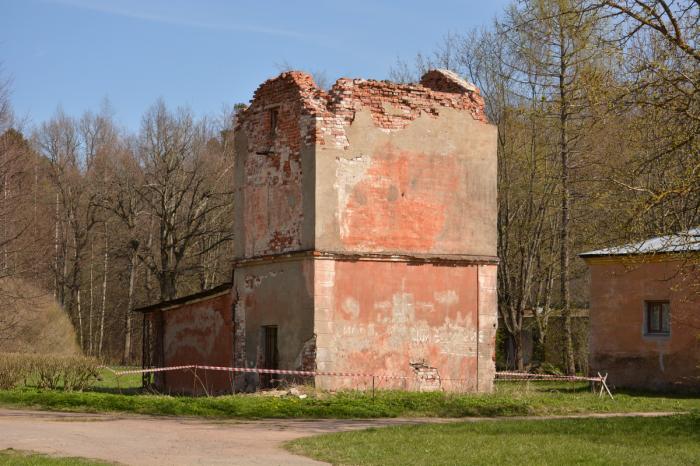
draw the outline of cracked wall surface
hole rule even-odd
[[[218,296],[210,297],[152,313],[147,318],[158,320],[162,317],[163,366],[200,365],[231,366],[233,362],[233,324],[232,320],[233,298],[231,293],[227,292]],[[168,393],[216,394],[230,392],[232,388],[232,378],[229,373],[210,371],[200,373],[198,382],[191,371],[170,371],[162,374],[158,388]]]
[[[405,84],[359,79],[341,79],[327,92],[317,88],[309,75],[289,71],[260,85],[247,109],[239,113],[235,136],[235,219],[236,363],[252,366],[261,364],[260,326],[277,324],[282,369],[317,367],[322,370],[412,375],[420,363],[424,373],[460,380],[460,386],[440,387],[449,390],[491,390],[494,370],[496,235],[496,129],[485,118],[483,100],[476,88],[453,73],[443,70],[428,71],[419,84]],[[315,382],[328,389],[349,386],[347,379],[323,377]],[[239,383],[247,390],[255,387],[255,376],[245,376]],[[432,383],[426,374],[423,389]]]
[[[180,299],[148,311],[166,365],[200,364],[259,368],[263,362],[263,327],[276,325],[280,369],[333,371],[401,375],[409,379],[378,380],[379,387],[417,390],[490,391],[493,383],[496,320],[496,128],[488,123],[478,89],[446,69],[426,72],[420,83],[405,84],[359,79],[339,79],[328,92],[319,89],[308,74],[289,71],[260,85],[249,106],[238,114],[235,132],[234,185],[234,273],[231,293],[189,301]],[[203,373],[203,385],[210,392],[256,390],[262,382],[256,374]],[[155,380],[167,391],[200,392],[191,374],[161,373]],[[369,388],[372,381],[319,375],[314,381],[321,389]]]
[[[260,330],[263,326],[278,326],[279,369],[313,370],[313,361],[309,361],[314,336],[313,313],[313,263],[311,259],[305,259],[251,264],[236,269],[234,280],[237,299],[235,320],[237,324],[236,362],[238,367],[261,367],[263,342]],[[256,374],[248,374],[237,379],[238,389],[242,391],[254,391],[260,381]]]
[[[315,324],[317,336],[317,365],[320,370],[356,372],[371,371],[376,374],[413,375],[411,364],[422,363],[431,367],[444,379],[442,389],[460,391],[490,390],[493,377],[493,341],[495,337],[495,320],[490,317],[491,312],[484,312],[484,303],[492,304],[479,296],[479,275],[495,274],[495,266],[475,265],[456,266],[435,264],[411,264],[405,261],[374,260],[357,262],[337,260],[318,260],[316,264],[316,305]],[[357,388],[358,380],[324,376],[317,383],[326,389]],[[416,388],[400,380],[382,380],[384,388]],[[368,276],[373,283],[368,287]]]
[[[236,131],[236,257],[247,258],[308,249],[367,252],[376,251],[495,255],[495,209],[496,190],[495,127],[486,122],[482,99],[475,87],[452,73],[442,70],[428,72],[420,85],[356,79],[340,79],[327,93],[316,87],[311,77],[299,72],[288,72],[262,84],[256,92],[250,106],[239,115]],[[272,128],[273,112],[276,125]]]
[[[359,111],[347,132],[353,142],[348,150],[322,146],[317,156],[316,209],[316,247],[323,250],[348,252],[413,253],[444,255],[474,255],[495,256],[495,175],[496,161],[490,155],[495,134],[493,128],[451,109],[446,109],[439,120],[424,116],[412,122],[401,131],[387,133],[375,127],[367,111]]]
[[[233,226],[236,238],[235,257],[255,257],[309,248],[313,242],[312,224],[304,221],[313,219],[313,142],[305,139],[315,122],[305,108],[301,91],[313,85],[309,78],[298,74],[286,73],[279,78],[263,84],[255,94],[252,104],[240,115],[235,134],[235,222]]]

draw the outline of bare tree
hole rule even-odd
[[[611,182],[624,193],[619,194],[632,206],[626,222],[621,224],[622,234],[632,239],[687,230],[700,224],[700,138],[700,4],[694,0],[606,0],[592,3],[588,7],[598,8],[613,24],[606,38],[616,44],[623,55],[616,103],[611,112],[625,124],[617,136],[633,150],[623,162],[625,169],[612,169]]]
[[[473,31],[462,38],[457,62],[460,71],[474,81],[484,95],[490,120],[498,126],[498,182],[499,188],[498,239],[499,271],[498,278],[499,314],[513,349],[513,359],[507,362],[521,371],[524,367],[523,342],[524,319],[526,310],[544,309],[538,315],[538,337],[542,345],[547,332],[546,320],[549,315],[552,279],[555,266],[553,257],[559,224],[555,217],[556,171],[557,165],[552,162],[549,140],[552,126],[540,117],[547,109],[545,98],[546,90],[539,75],[533,72],[533,65],[520,48],[528,46],[519,42],[520,37],[505,41],[503,37],[514,32],[497,23],[494,31]]]
[[[560,301],[564,323],[565,367],[568,374],[575,373],[575,363],[571,324],[571,295],[570,291],[572,244],[572,171],[581,167],[581,159],[584,152],[586,137],[592,123],[588,84],[597,81],[594,77],[598,70],[594,64],[603,50],[599,39],[599,20],[595,10],[587,10],[576,0],[549,0],[545,1],[525,1],[510,9],[503,26],[510,34],[505,35],[515,49],[518,60],[512,64],[520,75],[537,76],[536,86],[541,89],[543,100],[547,102],[541,113],[544,121],[551,121],[557,134],[557,147],[559,172],[557,190],[560,196],[559,247],[560,252],[559,269]]]
[[[49,175],[56,197],[56,254],[54,270],[60,303],[68,310],[78,330],[81,347],[85,349],[90,341],[85,338],[83,316],[82,293],[82,274],[85,263],[85,254],[93,228],[99,222],[98,213],[99,205],[98,196],[86,175],[92,170],[95,159],[95,148],[89,134],[81,130],[78,122],[59,111],[54,118],[40,127],[35,136],[37,146],[49,163]],[[64,287],[68,292],[68,296],[64,297]]]
[[[412,62],[407,62],[399,57],[389,71],[389,78],[393,81],[401,83],[414,83],[419,81],[422,75],[431,69],[439,68],[459,72],[464,72],[464,62],[465,42],[464,37],[454,33],[447,33],[437,45],[432,53],[428,55],[421,53],[417,53]],[[470,37],[472,39],[477,38],[474,32]]]
[[[24,228],[16,223],[18,203],[18,181],[16,177],[21,170],[22,158],[27,144],[20,133],[11,128],[12,122],[12,113],[10,103],[10,81],[0,76],[0,214],[0,248],[1,252],[0,261],[0,284],[4,284],[6,278],[16,273],[15,264],[11,257],[18,239]],[[19,298],[9,286],[0,286],[0,339],[9,338],[19,326],[22,316],[13,311],[13,303]]]
[[[9,77],[4,77],[2,67],[0,64],[0,133],[4,133],[11,125],[13,119],[13,115],[10,98],[11,85],[11,81]]]
[[[16,238],[17,233],[11,230],[13,202],[12,198],[12,184],[11,179],[16,170],[21,155],[21,134],[11,130],[12,118],[12,112],[10,102],[10,79],[4,79],[0,73],[0,186],[1,190],[0,219],[2,229],[0,239],[0,247],[2,251],[2,257],[0,257],[0,277],[8,274],[10,269],[9,250],[11,244]]]
[[[138,258],[145,229],[140,224],[144,219],[147,212],[139,191],[144,186],[143,175],[136,154],[135,144],[124,145],[122,150],[111,160],[112,168],[111,185],[106,194],[105,206],[122,224],[126,228],[125,235],[122,240],[125,245],[127,253],[127,302],[123,317],[124,332],[123,349],[121,359],[122,363],[127,363],[133,359],[133,348],[132,344],[133,336],[132,316],[135,300],[135,282],[138,271]]]
[[[95,202],[99,207],[103,207],[108,194],[110,173],[109,168],[109,160],[115,157],[120,149],[121,139],[113,123],[109,103],[105,102],[100,114],[85,113],[80,122],[80,131],[84,146],[85,157],[91,169],[87,174],[92,187]],[[96,355],[101,357],[104,343],[105,321],[107,309],[108,276],[110,252],[110,241],[109,226],[110,218],[108,210],[100,209],[98,213],[102,227],[102,280],[99,317],[98,333],[91,336],[91,347],[96,346]]]
[[[230,160],[207,157],[206,144],[212,135],[205,123],[196,125],[189,111],[181,109],[174,113],[168,110],[162,101],[157,101],[144,116],[139,141],[139,153],[144,172],[144,185],[138,192],[149,214],[155,221],[155,241],[152,248],[142,251],[139,257],[158,280],[161,300],[173,299],[177,294],[179,280],[187,273],[197,268],[196,257],[206,253],[231,239],[230,219],[219,218],[231,203],[232,186],[226,183],[230,169]]]

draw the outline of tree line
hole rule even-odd
[[[394,80],[414,81],[421,72],[434,67],[449,68],[475,82],[485,97],[489,119],[498,126],[498,253],[500,260],[498,279],[499,314],[505,332],[513,343],[515,367],[523,369],[524,316],[531,316],[538,345],[544,345],[552,315],[562,316],[564,368],[570,374],[577,370],[572,332],[572,308],[587,307],[585,266],[575,255],[584,251],[687,230],[700,224],[700,5],[696,0],[521,0],[510,4],[491,26],[463,33],[449,33],[430,55],[418,54],[412,61],[398,60],[391,73]]]
[[[87,111],[77,119],[58,110],[51,119],[26,132],[18,130],[9,105],[9,82],[5,82],[0,99],[2,118],[0,130],[0,224],[0,279],[26,280],[51,294],[69,316],[84,354],[130,363],[139,358],[140,327],[131,312],[136,306],[171,299],[182,294],[208,289],[229,280],[232,236],[232,137],[235,112],[225,112],[221,117],[196,119],[188,109],[170,109],[159,99],[144,113],[139,131],[131,133],[117,126],[107,101],[98,112]],[[9,331],[19,317],[2,314],[0,331]],[[0,302],[24,298],[5,293]]]
[[[700,223],[700,50],[699,3],[694,0],[516,0],[486,28],[447,35],[431,53],[397,61],[390,75],[396,81],[413,82],[430,67],[453,69],[475,83],[484,96],[490,121],[498,127],[498,281],[499,313],[504,331],[514,344],[516,368],[523,369],[523,334],[526,314],[531,316],[538,345],[545,345],[554,315],[563,320],[562,346],[566,373],[577,370],[572,324],[573,310],[587,307],[585,266],[575,255],[582,251],[690,229]],[[53,295],[72,321],[84,353],[131,363],[138,354],[139,330],[130,311],[136,306],[210,288],[230,279],[232,250],[232,178],[234,109],[217,118],[196,118],[186,109],[171,109],[159,100],[145,112],[139,131],[129,132],[116,125],[109,105],[75,118],[59,111],[49,120],[28,131],[13,118],[9,98],[10,81],[0,81],[0,279],[14,277],[32,282]],[[18,318],[0,314],[0,333]],[[0,301],[18,298],[0,290]]]

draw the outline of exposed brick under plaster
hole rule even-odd
[[[348,148],[349,144],[345,135],[345,127],[351,124],[357,110],[368,108],[377,127],[387,130],[401,130],[422,114],[437,118],[442,108],[470,111],[475,120],[487,123],[483,100],[477,88],[447,70],[432,70],[423,77],[420,84],[400,84],[387,81],[342,78],[327,92],[317,87],[310,75],[296,71],[286,72],[261,84],[255,93],[250,106],[239,115],[239,125],[243,125],[248,131],[252,151],[269,143],[270,123],[266,112],[271,105],[281,105],[285,112],[295,113],[290,119],[280,117],[278,121],[278,134],[285,134],[284,144],[294,152],[299,150],[301,140],[307,145],[316,143],[325,144],[329,138],[336,146]]]
[[[246,229],[246,256],[251,257],[300,249],[304,219],[301,152],[303,147],[331,144],[335,147],[347,150],[351,147],[345,131],[353,123],[357,110],[368,109],[376,127],[388,132],[400,130],[424,114],[436,119],[445,108],[469,111],[474,119],[486,123],[483,100],[476,88],[455,74],[445,70],[433,70],[425,74],[420,84],[400,84],[384,81],[341,78],[327,93],[317,87],[310,75],[292,70],[263,83],[256,91],[249,107],[239,114],[237,128],[245,133],[247,141],[244,188],[247,194],[245,221],[252,226]],[[269,218],[275,218],[275,225],[270,225]]]

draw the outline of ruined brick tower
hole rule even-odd
[[[249,107],[240,113],[235,134],[235,234],[233,351],[234,365],[241,366],[408,375],[412,378],[416,367],[441,375],[443,390],[488,391],[492,388],[497,314],[496,287],[496,128],[487,122],[478,89],[447,70],[432,70],[417,84],[398,84],[382,81],[340,78],[328,93],[316,87],[310,75],[289,71],[260,85]],[[358,387],[358,380],[324,376],[315,381],[320,388]],[[238,389],[249,389],[260,382],[253,373],[240,379]],[[416,388],[400,380],[386,380],[381,386]]]

